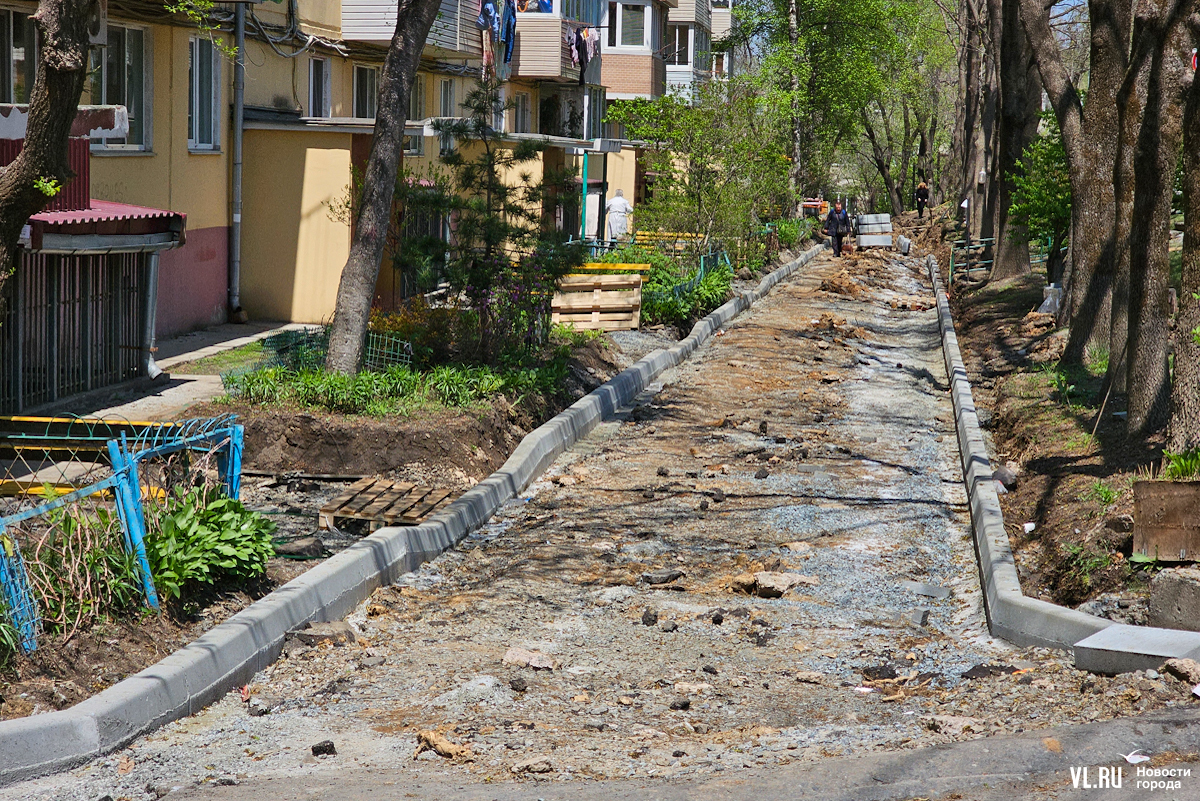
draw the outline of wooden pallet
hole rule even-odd
[[[640,322],[642,276],[635,274],[609,274],[587,275],[573,274],[563,278],[552,302],[552,322],[570,325],[581,330],[637,330]],[[650,267],[648,265],[623,265],[608,265],[614,268]]]
[[[451,500],[452,491],[421,486],[408,482],[393,481],[378,477],[366,477],[354,483],[342,493],[320,508],[318,527],[325,530],[335,528],[338,520],[354,519],[368,521],[372,531],[384,526],[403,525],[416,525],[433,512],[448,504]]]

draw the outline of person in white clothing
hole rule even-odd
[[[608,239],[612,241],[625,236],[629,233],[628,215],[633,209],[632,205],[625,199],[622,189],[617,189],[614,197],[608,200],[606,204]]]

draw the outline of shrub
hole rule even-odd
[[[184,592],[199,585],[209,585],[225,580],[245,580],[257,578],[265,572],[266,562],[275,553],[270,538],[276,528],[276,524],[258,513],[249,511],[239,501],[195,486],[185,492],[171,494],[163,505],[151,514],[145,543],[152,574],[160,595],[179,599]]]
[[[423,296],[416,296],[406,301],[404,307],[394,313],[372,310],[368,329],[373,333],[394,334],[412,343],[414,365],[419,367],[444,362],[449,358],[457,337],[464,325],[459,311],[451,307],[432,307]]]

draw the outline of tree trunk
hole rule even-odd
[[[791,155],[792,159],[789,171],[789,186],[798,218],[803,215],[803,180],[804,170],[803,161],[808,155],[804,152],[805,140],[802,115],[800,108],[800,85],[799,64],[793,64],[789,70],[790,90],[790,111]],[[798,0],[788,0],[787,31],[791,57],[799,60],[799,48]]]
[[[897,217],[902,213],[903,207],[896,181],[891,168],[891,150],[890,131],[885,130],[885,134],[889,134],[887,142],[880,142],[879,137],[872,125],[869,117],[864,110],[862,117],[864,131],[872,147],[871,159],[879,174],[887,193],[892,216]],[[886,111],[881,107],[881,114],[886,115]]]
[[[1050,26],[1049,7],[1040,0],[1021,0],[1021,19],[1038,66],[1044,88],[1054,108],[1061,129],[1072,189],[1070,252],[1064,277],[1064,295],[1058,322],[1072,326],[1062,361],[1068,363],[1081,363],[1088,344],[1094,341],[1107,343],[1110,318],[1113,235],[1113,174],[1119,125],[1115,99],[1125,75],[1133,4],[1127,0],[1091,0],[1088,7],[1091,29],[1088,104],[1084,107],[1062,59],[1060,46]]]
[[[1200,334],[1200,81],[1194,81],[1188,93],[1183,122],[1183,201],[1185,213],[1181,289],[1176,329],[1174,374],[1168,444],[1169,449],[1178,453],[1200,447],[1200,343],[1196,339]]]
[[[69,136],[87,74],[88,58],[88,20],[94,0],[42,0],[34,17],[41,32],[38,68],[30,99],[27,128],[23,148],[14,161],[0,170],[0,289],[14,269],[21,229],[30,216],[43,209],[51,198],[34,186],[38,178],[54,179],[64,186],[73,177],[68,160]]]
[[[364,174],[360,211],[355,223],[350,252],[340,280],[331,330],[326,366],[328,370],[345,374],[354,373],[359,366],[373,298],[390,222],[411,89],[427,35],[439,9],[438,0],[400,0],[396,28],[386,55],[380,81],[373,141]]]
[[[1004,280],[1029,273],[1031,269],[1028,245],[1028,234],[1025,226],[1010,224],[1008,212],[1015,189],[1013,176],[1019,168],[1019,161],[1026,148],[1036,136],[1039,122],[1040,84],[1029,45],[1020,23],[1019,0],[1003,0],[1003,24],[1000,66],[1001,100],[996,173],[996,222],[997,240],[991,276],[993,280]]]
[[[1190,52],[1185,21],[1194,7],[1194,0],[1143,0],[1139,7],[1139,24],[1153,25],[1154,50],[1148,79],[1144,110],[1134,159],[1135,191],[1129,241],[1130,249],[1128,430],[1145,434],[1161,429],[1169,421],[1170,384],[1168,358],[1170,308],[1168,298],[1169,270],[1169,244],[1174,175],[1182,136],[1181,111],[1185,81],[1190,80]]]
[[[1154,39],[1163,32],[1156,26],[1147,26],[1140,21],[1135,24],[1131,47],[1131,56],[1123,83],[1117,97],[1119,139],[1114,171],[1114,216],[1112,290],[1109,339],[1108,380],[1112,393],[1126,394],[1129,359],[1128,341],[1130,276],[1130,231],[1133,215],[1135,180],[1134,159],[1140,127],[1143,121],[1143,106],[1151,64],[1151,53],[1155,46]]]

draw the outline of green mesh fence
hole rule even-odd
[[[323,368],[328,350],[330,331],[329,325],[304,329],[283,331],[268,337],[263,341],[265,356],[257,363],[227,371],[221,374],[222,383],[227,394],[234,396],[241,394],[245,376],[267,368],[283,368],[290,371],[318,370]],[[364,345],[363,370],[379,372],[395,366],[412,367],[412,344],[397,335],[368,332]]]

